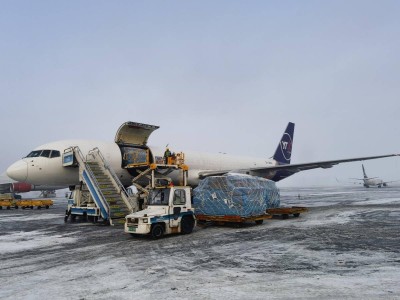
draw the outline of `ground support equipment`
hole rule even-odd
[[[272,218],[272,215],[268,214],[262,214],[264,215],[251,216],[247,217],[239,216],[233,216],[235,215],[227,216],[229,215],[222,216],[200,215],[196,215],[196,219],[201,223],[209,222],[213,222],[219,225],[221,225],[231,223],[239,223],[254,222],[258,225],[262,224],[264,220],[264,219],[268,219]]]
[[[291,207],[287,207],[271,208],[266,210],[267,213],[273,216],[278,216],[282,218],[283,219],[288,219],[290,215],[293,215],[293,217],[299,217],[301,213],[303,213],[308,212],[308,208],[304,207],[300,207],[295,206]]]

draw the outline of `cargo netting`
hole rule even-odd
[[[279,190],[276,186],[275,182],[265,179],[248,175],[234,174],[229,174],[225,176],[218,176],[208,177],[201,181],[198,186],[193,191],[194,196],[193,201],[196,214],[219,216],[236,216],[247,217],[261,215],[265,213],[266,209],[280,207],[280,197]]]

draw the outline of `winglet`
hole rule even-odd
[[[295,125],[294,123],[289,122],[285,131],[276,150],[274,156],[273,154],[273,159],[280,163],[281,164],[290,164],[292,149],[294,133],[294,129]]]

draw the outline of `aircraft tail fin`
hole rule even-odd
[[[364,178],[368,178],[368,177],[365,170],[364,166],[362,163],[362,167]]]
[[[274,156],[273,154],[273,159],[280,163],[281,164],[290,164],[292,149],[294,133],[294,129],[295,125],[294,123],[289,122],[283,135],[276,150]]]

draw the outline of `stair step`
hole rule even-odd
[[[123,218],[112,218],[112,224],[115,226],[121,226],[125,224],[125,217]]]
[[[100,184],[99,187],[102,191],[114,191],[114,193],[118,193],[117,192],[116,188],[112,185],[106,185]]]
[[[95,170],[91,169],[92,173],[97,177],[104,176],[106,176],[106,173],[101,170]]]
[[[108,201],[107,199],[107,203],[110,205],[108,206],[117,205],[121,206],[122,202],[119,200],[114,200]],[[124,204],[123,206],[125,206]]]
[[[127,208],[123,206],[119,206],[116,208],[111,208],[110,211],[112,214],[120,212],[128,212]]]
[[[120,218],[124,218],[125,216],[129,214],[130,213],[121,212],[117,212],[112,214],[111,213],[111,217],[112,219],[120,217]]]
[[[107,177],[98,177],[100,176],[96,177],[97,181],[100,183],[108,183],[112,184],[111,180]]]
[[[119,196],[119,194],[114,190],[108,191],[110,190],[106,190],[103,192],[102,190],[103,195],[106,196],[115,196],[115,195]]]
[[[121,197],[117,197],[109,198],[106,196],[106,201],[109,202],[116,202],[114,203],[119,202],[123,202],[122,198]]]
[[[121,207],[121,206],[117,204],[112,204],[114,205],[110,205],[110,209],[120,209]]]

